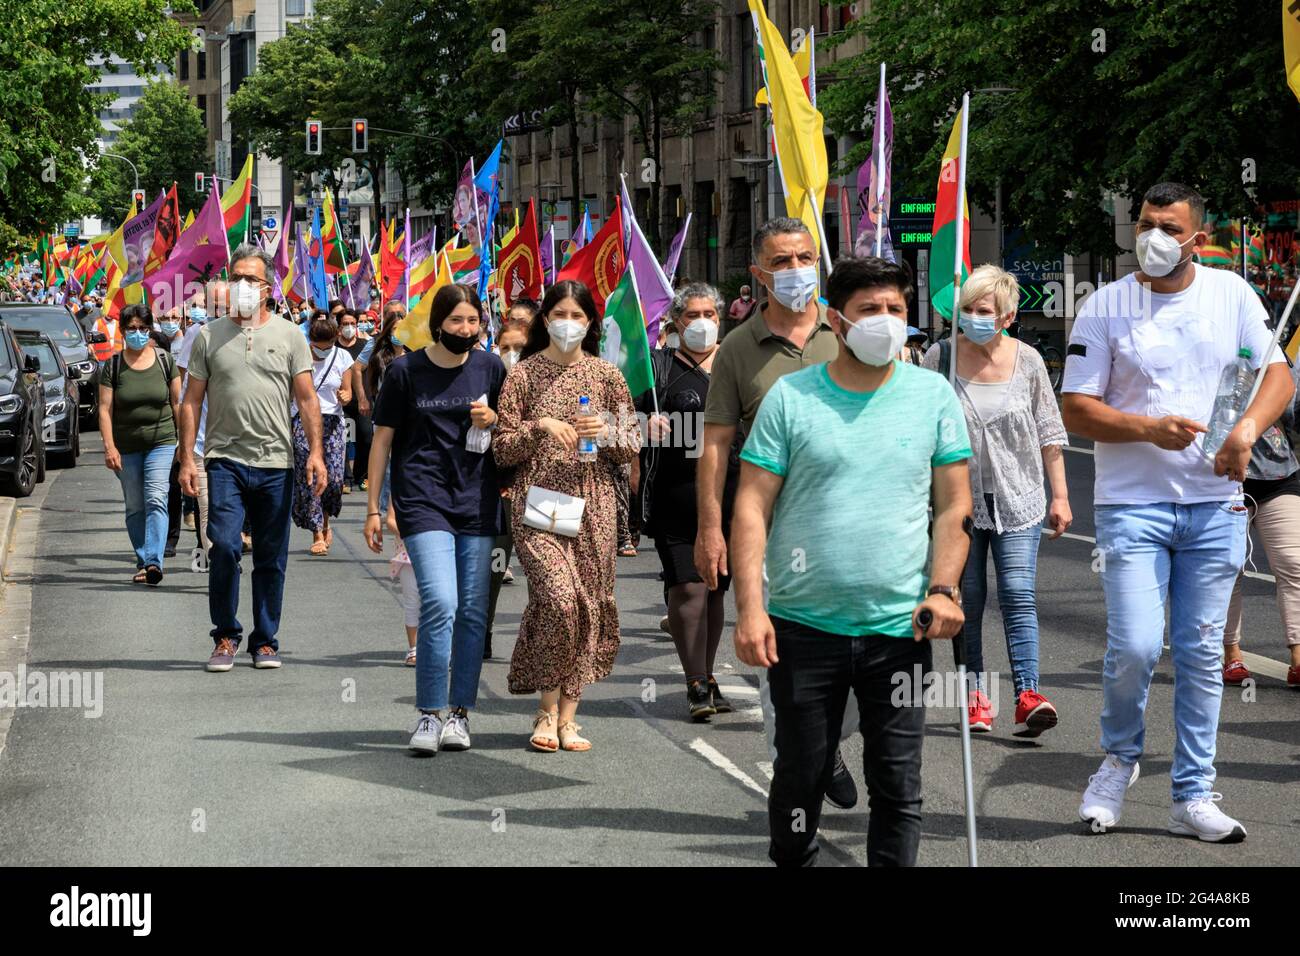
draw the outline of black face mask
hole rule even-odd
[[[473,348],[479,341],[479,335],[462,336],[439,330],[438,341],[443,347],[453,354],[464,354]]]

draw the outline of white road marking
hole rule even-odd
[[[729,759],[701,738],[697,738],[690,743],[690,749],[698,753],[716,767],[724,772],[761,796],[767,798],[767,792],[748,775],[738,767]]]
[[[758,688],[752,686],[747,684],[728,684],[720,683],[719,686],[725,695],[742,696],[758,696],[760,692]]]
[[[770,780],[774,779],[774,767],[772,762],[757,762],[756,765],[760,771]]]

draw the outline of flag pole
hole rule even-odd
[[[875,255],[878,259],[882,255],[883,233],[883,220],[882,210],[884,187],[884,109],[886,65],[883,61],[880,65],[880,83],[877,101],[876,123],[877,131],[877,161],[875,202],[877,219],[876,220]]]
[[[634,271],[628,261],[625,268],[630,277],[634,296],[638,309],[642,316],[642,334],[648,336],[646,316],[641,306],[641,301]],[[652,398],[653,415],[660,415],[656,391],[654,385],[653,366],[651,363],[651,386],[650,391]],[[647,351],[646,362],[650,363],[648,352],[650,345],[647,336]],[[1300,283],[1296,283],[1299,288]]]
[[[951,343],[951,351],[949,373],[950,382],[955,386],[957,362],[957,338],[961,276],[963,264],[963,253],[966,165],[969,104],[969,93],[964,93],[962,102],[960,140],[958,163],[958,186],[955,215],[956,235],[954,262],[954,274],[950,339]]]

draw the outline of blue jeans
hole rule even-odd
[[[987,690],[982,648],[982,618],[987,597],[987,552],[992,551],[998,597],[1016,695],[1025,690],[1038,690],[1039,680],[1038,652],[1039,630],[1036,606],[1036,567],[1042,527],[1035,525],[1025,530],[1001,533],[986,529],[974,528],[961,589],[966,621],[964,625],[966,665],[982,690]]]
[[[420,593],[420,622],[418,626],[416,676],[417,687],[416,706],[422,710],[441,710],[449,706],[471,708],[476,702],[486,628],[494,536],[454,535],[445,531],[427,531],[403,538]],[[448,691],[450,668],[450,698]]]
[[[276,636],[279,627],[288,550],[293,482],[293,469],[262,469],[215,457],[205,462],[209,501],[207,534],[211,543],[209,554],[209,604],[214,643],[225,637],[239,644],[243,630],[237,616],[239,600],[239,575],[242,546],[241,536],[247,515],[253,540],[252,589],[254,624],[249,643],[250,654],[265,644],[278,651]]]
[[[1174,699],[1175,748],[1171,769],[1173,801],[1183,801],[1208,795],[1215,779],[1214,759],[1222,686],[1220,658],[1226,615],[1233,585],[1244,563],[1247,532],[1246,506],[1226,502],[1099,506],[1094,510],[1108,618],[1103,674],[1104,700],[1100,723],[1102,749],[1130,765],[1143,755],[1146,705],[1154,668],[1162,652],[1166,607],[1169,603],[1171,657],[1175,668]]]
[[[150,566],[163,567],[163,553],[168,532],[169,477],[176,448],[175,444],[157,446],[147,451],[121,455],[122,467],[118,474],[124,497],[126,527],[132,547],[135,552],[138,570]]]

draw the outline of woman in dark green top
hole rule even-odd
[[[168,525],[168,479],[176,451],[180,377],[169,353],[155,347],[149,333],[154,321],[148,307],[134,304],[122,310],[120,319],[124,332],[124,350],[99,366],[99,420],[107,467],[118,475],[124,494],[127,530],[138,562],[133,582],[158,585],[163,577],[161,566]]]

